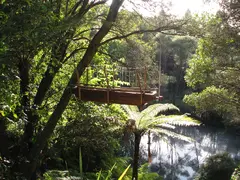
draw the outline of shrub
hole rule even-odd
[[[194,179],[199,180],[229,180],[234,170],[235,164],[232,158],[226,153],[220,153],[222,154],[217,154],[207,158],[206,163],[203,164],[199,169],[197,177]]]
[[[240,180],[240,165],[236,168],[235,169],[231,177],[231,180]]]

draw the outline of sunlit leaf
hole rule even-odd
[[[166,129],[158,128],[153,128],[155,129],[151,129],[151,131],[158,134],[162,134],[170,137],[175,138],[188,142],[192,142],[195,140],[190,137],[185,136],[174,132]]]

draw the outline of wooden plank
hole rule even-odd
[[[118,87],[112,88],[110,87],[111,90],[115,91],[119,91],[134,92],[140,92],[140,88],[138,87]],[[108,88],[104,87],[100,87],[89,85],[90,86],[84,85],[80,85],[80,89],[85,89],[90,90],[90,89],[94,90],[95,89],[96,91],[101,90],[106,90],[107,92]],[[150,89],[144,90],[144,92],[149,93],[151,93],[157,91],[157,88],[154,88]]]
[[[156,100],[157,91],[150,91],[146,92],[143,94],[142,95],[140,91],[136,91],[134,88],[132,92],[131,89],[128,89],[128,92],[125,88],[124,90],[118,89],[109,89],[97,88],[93,88],[81,87],[81,92],[80,90],[81,95],[80,96],[82,101],[91,101],[103,103],[114,103],[119,104],[138,105],[142,105],[146,103],[151,101]],[[77,87],[74,93],[77,96],[75,97],[79,97]],[[109,99],[108,96],[108,89],[109,91]],[[141,100],[141,95],[142,97],[142,103]]]

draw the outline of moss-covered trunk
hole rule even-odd
[[[138,180],[138,169],[139,153],[140,149],[141,133],[139,132],[135,132],[134,135],[135,136],[134,149],[133,165],[132,180]]]

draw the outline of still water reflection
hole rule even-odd
[[[206,158],[217,153],[224,152],[228,152],[234,159],[239,160],[240,158],[240,136],[238,136],[228,133],[223,130],[216,129],[204,127],[179,127],[175,129],[175,132],[190,137],[196,140],[192,142],[187,142],[174,138],[152,134],[151,135],[151,142],[152,162],[150,166],[151,170],[160,174],[164,176],[164,179],[169,180],[189,180],[193,179],[195,173],[199,168]],[[142,139],[141,143],[141,147],[142,159],[143,162],[147,160],[148,137],[146,134]]]

